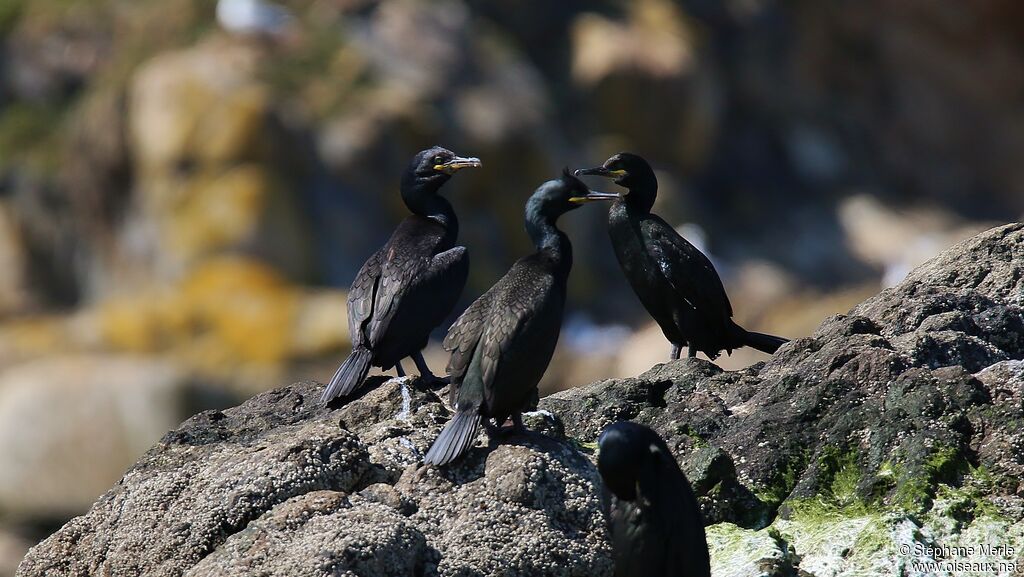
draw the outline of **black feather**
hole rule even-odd
[[[433,156],[454,156],[450,151],[436,147],[418,153],[403,174],[401,192],[403,200],[413,214],[400,224],[387,242],[364,263],[351,285],[348,300],[349,326],[353,351],[361,351],[357,363],[350,357],[353,364],[339,369],[324,395],[324,400],[349,394],[365,376],[370,365],[386,368],[394,366],[403,358],[416,354],[426,345],[430,332],[448,316],[462,291],[468,275],[468,256],[465,247],[455,246],[458,230],[458,221],[450,204],[438,194],[438,189],[450,176],[433,169]]]
[[[339,396],[347,396],[364,380],[370,368],[372,353],[365,348],[359,347],[352,351],[344,363],[339,367],[326,388],[321,398],[322,403],[326,403]]]
[[[710,562],[702,516],[691,486],[679,468],[674,457],[661,437],[651,429],[631,422],[618,422],[608,426],[602,433],[599,442],[598,468],[603,480],[613,494],[611,528],[616,577],[709,577]]]
[[[448,463],[469,448],[475,440],[480,424],[480,416],[472,411],[459,411],[446,425],[425,456],[424,463],[441,466]]]
[[[621,172],[614,181],[630,190],[609,210],[609,233],[620,266],[638,297],[673,345],[689,347],[691,355],[700,350],[714,360],[722,350],[729,351],[744,346],[752,346],[766,352],[777,348],[785,339],[763,335],[772,341],[750,334],[732,321],[733,311],[721,279],[708,257],[678,234],[675,229],[651,211],[657,195],[658,183],[653,171],[645,160],[634,154],[620,153],[606,161],[605,166]]]
[[[452,353],[449,363],[451,401],[459,412],[438,438],[425,461],[438,464],[451,461],[469,446],[458,431],[468,431],[465,424],[455,424],[466,415],[478,415],[482,418],[493,418],[500,427],[508,417],[520,414],[531,398],[552,357],[559,335],[563,314],[567,280],[571,265],[571,246],[568,239],[555,225],[557,217],[574,207],[567,200],[572,194],[571,183],[558,179],[543,183],[527,202],[527,229],[537,248],[536,252],[519,260],[494,286],[472,304],[452,326],[444,342],[444,348]]]

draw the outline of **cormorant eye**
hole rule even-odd
[[[434,164],[443,164],[444,160],[443,156],[439,155],[436,155],[433,160]]]

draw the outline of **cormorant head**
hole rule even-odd
[[[527,219],[540,217],[552,220],[565,213],[580,207],[586,203],[598,200],[610,200],[618,197],[618,195],[590,191],[582,181],[575,177],[565,167],[561,176],[543,183],[533,194],[527,202]]]
[[[628,190],[621,196],[628,202],[633,201],[648,205],[648,209],[653,205],[657,190],[657,179],[652,169],[646,160],[639,156],[628,152],[621,152],[611,157],[598,167],[577,170],[573,173],[577,176],[590,175],[599,176],[611,179],[617,184]]]
[[[460,157],[449,150],[439,146],[434,146],[415,155],[402,177],[402,190],[422,190],[435,192],[456,172],[462,169],[481,166],[480,159],[472,157]]]
[[[629,501],[635,500],[637,496],[637,481],[642,468],[654,466],[659,459],[673,458],[666,445],[659,435],[647,427],[628,421],[620,421],[608,425],[599,436],[598,469],[606,486],[617,498]]]

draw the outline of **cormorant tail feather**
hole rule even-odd
[[[321,397],[322,403],[327,403],[338,396],[348,396],[366,377],[370,368],[372,356],[372,352],[364,347],[357,347],[337,370]]]
[[[444,465],[454,460],[469,448],[475,441],[481,422],[481,418],[474,407],[472,410],[458,411],[444,428],[429,450],[424,458],[424,464]]]
[[[753,348],[768,354],[773,354],[783,345],[790,340],[772,335],[750,331],[746,331],[744,342],[745,345]]]

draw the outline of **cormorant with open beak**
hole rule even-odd
[[[575,175],[594,175],[609,178],[626,189],[613,204],[609,212],[609,234],[620,266],[638,297],[672,344],[671,359],[678,359],[681,346],[687,346],[689,356],[694,357],[699,350],[713,360],[724,350],[730,352],[746,345],[771,355],[788,340],[780,337],[745,330],[732,320],[733,311],[719,275],[708,258],[680,235],[665,221],[651,212],[657,193],[657,179],[649,164],[638,155],[622,152],[611,157],[600,167],[576,170]]]
[[[606,486],[613,495],[610,519],[615,570],[614,577],[710,577],[710,561],[702,516],[691,486],[662,438],[648,427],[627,421],[620,421],[607,426],[599,437],[598,469]]]
[[[427,343],[431,331],[446,318],[456,303],[467,280],[469,263],[466,247],[455,245],[458,233],[458,222],[451,204],[439,194],[439,190],[457,170],[481,166],[480,159],[459,157],[445,148],[434,147],[417,153],[402,176],[400,190],[404,203],[413,214],[401,222],[388,241],[363,264],[351,286],[348,298],[348,315],[352,352],[334,375],[321,397],[325,403],[336,397],[348,395],[363,382],[371,365],[387,369],[394,366],[400,377],[405,375],[399,360],[411,356],[422,377],[435,378],[420,353]]]
[[[451,327],[443,344],[451,353],[448,369],[451,378],[450,401],[456,412],[425,456],[424,463],[439,465],[450,463],[474,443],[482,421],[492,434],[511,416],[516,431],[523,431],[521,413],[534,392],[551,359],[560,333],[568,278],[572,263],[572,248],[568,237],[556,227],[557,218],[594,198],[582,182],[565,171],[561,177],[544,183],[533,193],[526,205],[526,229],[537,251],[518,260],[496,284],[472,304]]]

